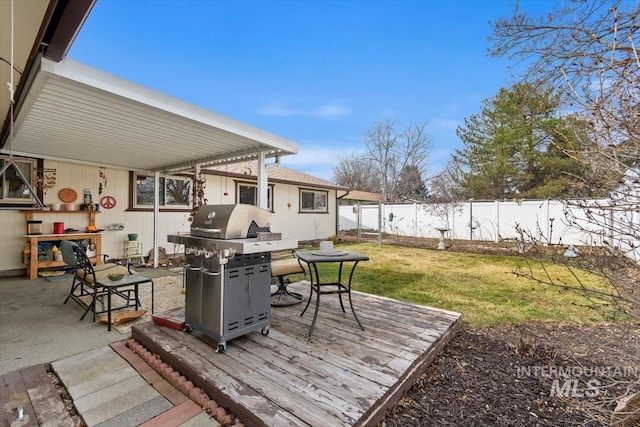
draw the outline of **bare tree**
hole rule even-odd
[[[402,173],[409,167],[417,172],[419,176],[426,176],[428,160],[432,147],[432,138],[426,133],[427,121],[417,124],[411,123],[402,130],[397,129],[396,120],[389,119],[374,123],[365,134],[365,144],[367,152],[364,157],[371,165],[380,183],[380,187],[384,200],[389,201],[395,200],[411,189],[407,189],[402,182]],[[416,189],[425,184],[416,182]]]
[[[564,149],[565,153],[590,166],[590,170],[600,178],[592,180],[617,196],[602,204],[580,201],[567,201],[582,208],[582,218],[571,217],[567,220],[604,243],[614,255],[628,256],[640,240],[640,225],[638,221],[624,220],[624,213],[637,212],[640,192],[640,180],[636,178],[640,164],[640,10],[638,2],[572,1],[537,19],[520,12],[517,8],[510,19],[500,19],[494,25],[492,54],[496,56],[506,55],[530,63],[521,78],[536,84],[553,85],[573,108],[590,122],[590,135],[584,135],[584,129],[575,129],[575,137],[584,141],[578,150]],[[612,280],[620,280],[610,276],[611,272],[601,271]],[[640,284],[637,278],[631,281],[637,288]],[[640,299],[634,302],[635,310],[640,304]]]
[[[572,108],[580,112],[591,124],[592,137],[596,144],[588,144],[583,157],[584,161],[594,161],[606,167],[596,168],[596,174],[607,170],[624,171],[629,164],[638,160],[640,153],[637,146],[640,139],[640,58],[638,54],[640,46],[640,8],[637,1],[574,1],[563,4],[547,15],[536,19],[520,12],[517,8],[510,19],[500,19],[494,25],[491,54],[495,56],[503,56],[531,63],[521,77],[534,84],[552,86],[557,89]]]
[[[495,56],[505,56],[518,60],[517,67],[526,67],[520,78],[533,84],[551,85],[560,91],[565,101],[590,124],[589,134],[578,150],[564,149],[565,153],[583,162],[599,179],[591,179],[612,194],[605,202],[581,201],[566,201],[581,208],[578,215],[567,214],[565,220],[585,233],[591,240],[603,244],[603,251],[588,247],[569,257],[559,256],[569,268],[586,268],[602,277],[605,282],[603,287],[563,283],[550,276],[541,277],[524,270],[518,273],[541,283],[574,289],[599,306],[613,309],[636,319],[640,319],[640,178],[640,4],[636,1],[564,1],[546,16],[534,18],[516,9],[510,19],[499,19],[494,25],[490,53]],[[539,244],[545,243],[538,234],[523,231],[523,236]],[[640,383],[629,385],[627,393],[638,392]],[[632,417],[640,417],[640,410],[637,406],[627,414]],[[628,354],[630,362],[639,363],[638,354]],[[577,130],[574,136],[581,137]]]
[[[339,158],[337,163],[333,168],[333,175],[332,179],[334,183],[356,190],[372,192],[380,192],[379,182],[374,172],[374,170],[370,162],[362,156],[352,153]]]

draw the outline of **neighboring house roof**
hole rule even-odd
[[[269,183],[277,182],[328,189],[333,189],[347,191],[347,188],[296,170],[280,166],[278,163],[267,167],[267,175]],[[214,175],[225,176],[235,178],[244,178],[252,180],[257,180],[257,162],[244,162],[229,164],[226,166],[220,166],[203,168],[201,172]]]
[[[374,201],[376,202],[383,201],[383,196],[379,193],[375,193],[363,191],[355,190],[351,190],[342,194],[338,193],[338,199],[346,201]]]

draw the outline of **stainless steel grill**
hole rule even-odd
[[[199,208],[194,217],[189,235],[168,235],[168,241],[185,245],[186,269],[186,288],[185,313],[186,331],[197,330],[218,341],[218,352],[225,352],[227,340],[258,330],[265,335],[269,333],[270,311],[270,288],[271,278],[270,263],[272,251],[297,248],[297,240],[274,240],[280,234],[269,232],[271,213],[251,205],[234,205],[205,205]]]

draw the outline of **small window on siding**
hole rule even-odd
[[[237,183],[237,203],[243,204],[247,204],[257,206],[257,185],[253,184],[245,183]],[[267,190],[267,209],[272,211],[273,201],[273,185],[268,185]]]
[[[191,203],[191,179],[182,177],[173,176],[159,177],[159,187],[158,192],[159,204],[161,207],[174,208],[189,208]],[[154,203],[154,177],[142,174],[133,174],[134,179],[132,181],[134,189],[134,207],[139,208],[146,208],[153,207]]]
[[[300,200],[301,212],[328,212],[328,192],[324,191],[302,190],[301,188],[300,193]]]

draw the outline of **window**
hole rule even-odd
[[[328,198],[328,192],[324,191],[300,190],[300,200],[301,212],[328,212],[328,206],[327,202]]]
[[[18,174],[14,166],[9,164],[7,157],[0,157],[0,170],[7,166],[7,168],[0,177],[0,203],[9,204],[30,204],[36,202],[28,187]],[[34,177],[36,169],[36,160],[26,159],[13,159],[13,160],[33,189],[36,190],[34,183]]]
[[[159,177],[159,187],[158,191],[159,205],[166,208],[189,208],[191,204],[191,179],[182,177],[173,176]],[[146,208],[153,207],[154,203],[154,177],[152,176],[134,173],[132,181],[134,185],[134,207],[139,208]]]
[[[253,184],[245,183],[237,183],[237,203],[254,205],[257,205],[257,191],[258,193],[257,185]],[[272,211],[273,201],[273,185],[268,185],[267,190],[267,209]]]

